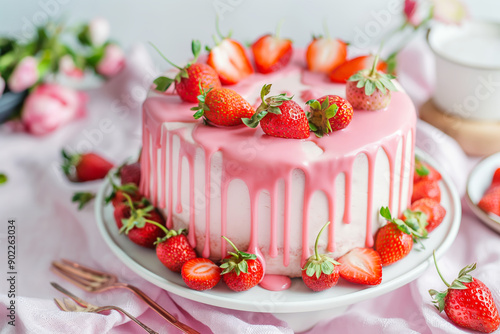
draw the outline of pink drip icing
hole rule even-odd
[[[146,178],[144,170],[145,172],[146,170],[145,165],[147,158],[148,160],[148,155],[146,151],[143,146],[140,158],[141,172],[142,170],[139,188],[140,192],[143,194],[145,193],[146,185]],[[146,130],[145,123],[146,125],[145,119],[146,113],[144,112],[142,116],[143,123],[142,142],[142,143],[146,143]]]
[[[206,218],[205,229],[205,242],[202,254],[203,257],[208,258],[210,255],[210,201],[211,195],[210,190],[211,174],[210,170],[211,164],[211,156],[205,151],[206,156],[205,157],[205,214]]]
[[[257,257],[261,262],[265,273],[266,264],[264,256],[261,252],[258,243],[258,200],[260,191],[254,191],[252,196],[250,197],[251,207],[250,205],[251,211],[251,228],[250,243],[247,251],[248,253],[257,255]]]
[[[367,154],[366,155],[368,158],[368,193],[367,206],[366,229],[366,238],[365,243],[366,247],[372,247],[374,242],[373,239],[372,230],[373,208],[374,184],[373,186],[374,181],[375,167],[375,156]]]
[[[153,179],[155,179],[156,180],[158,172],[157,163],[157,152],[158,154],[159,145],[158,145],[153,142],[152,149],[152,165],[153,171],[152,169]],[[152,196],[150,196],[151,199],[154,206],[158,207],[158,182],[153,182],[152,187]]]
[[[301,263],[301,267],[303,267],[310,255],[309,244],[309,217],[308,217],[310,201],[312,194],[308,194],[305,190],[304,195],[303,215],[302,222],[302,250]],[[305,189],[309,189],[308,184],[309,181],[306,175],[306,185]]]
[[[227,196],[229,184],[228,180],[224,178],[224,174],[223,176],[222,186],[221,193],[221,236],[228,236],[226,235],[227,229]],[[227,250],[226,249],[226,244],[225,242],[221,242],[221,257],[224,258],[226,254]]]
[[[166,169],[166,161],[167,149],[162,149],[161,151],[160,162],[160,189],[159,208],[164,210],[167,206],[166,191],[166,174],[167,176]],[[162,142],[161,147],[167,148],[167,133],[162,131]]]
[[[259,286],[267,290],[274,291],[280,291],[287,290],[291,285],[291,280],[289,277],[280,275],[265,275],[263,279],[259,284]]]
[[[196,246],[196,237],[195,216],[195,212],[194,189],[195,187],[194,182],[194,159],[187,159],[190,161],[189,176],[190,188],[189,186],[190,191],[189,198],[190,203],[189,214],[189,224],[188,239],[190,244],[194,249]]]
[[[414,152],[415,145],[411,145],[411,152],[410,167],[409,165],[410,170],[410,174],[409,178],[410,182],[409,183],[408,192],[407,207],[411,207],[411,201],[413,190],[413,181],[412,183],[415,166],[414,168],[414,165],[415,159],[413,158],[415,153]],[[411,138],[413,144],[414,142],[415,144],[415,134],[413,130],[410,130],[411,135],[407,135]]]
[[[346,170],[345,172],[344,170],[345,180],[345,198],[344,209],[343,222],[347,224],[349,224],[351,220],[351,213],[350,215],[351,209],[351,189],[352,183],[351,170]]]
[[[329,218],[330,224],[328,227],[328,238],[327,251],[330,252],[334,252],[335,250],[335,232],[334,215],[335,205],[334,201],[335,195],[335,184],[333,184],[332,187],[332,193],[328,197]]]
[[[289,220],[290,214],[290,203],[291,199],[290,192],[291,177],[291,173],[286,175],[285,184],[285,192],[284,215],[284,234],[283,239],[284,237],[283,244],[283,266],[288,267],[290,260],[290,218]]]
[[[178,162],[177,189],[177,196],[176,213],[182,213],[182,205],[181,201],[182,179],[182,166],[183,156],[184,155],[180,154]],[[189,169],[191,169],[191,166],[189,166]]]
[[[403,136],[401,137],[402,149],[401,161],[400,180],[400,187],[399,191],[400,197],[398,210],[397,215],[398,218],[402,213],[403,211],[404,210],[401,195],[402,197],[404,181],[405,158],[406,160],[406,138],[407,137]]]
[[[270,192],[271,198],[271,218],[270,233],[270,237],[269,256],[273,258],[277,257],[278,253],[277,240],[277,233],[276,228],[277,230],[278,210],[277,211],[278,203],[278,184],[276,183],[273,188],[273,192]]]
[[[168,178],[169,179],[168,184],[168,204],[167,209],[168,211],[167,216],[167,220],[166,225],[169,230],[173,227],[173,218],[172,220],[173,214],[173,134],[171,131],[168,135],[168,153],[169,157],[168,161],[169,165]]]
[[[150,162],[149,158],[150,152],[150,134],[148,130],[146,130],[145,133],[145,137],[146,141],[143,144],[143,149],[146,153],[146,155],[144,161],[144,168],[141,172],[141,175],[144,175],[144,187],[142,190],[142,194],[146,197],[150,198],[150,187],[151,183],[150,172]]]

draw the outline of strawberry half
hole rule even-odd
[[[415,157],[415,167],[414,178],[413,182],[414,184],[424,179],[429,180],[437,181],[441,180],[442,177],[440,173],[435,169],[431,166],[425,162],[421,161],[418,157]]]
[[[63,171],[70,180],[76,182],[83,182],[101,179],[105,178],[108,172],[113,168],[113,164],[99,155],[94,153],[70,154],[63,150],[62,149],[63,162],[62,167]]]
[[[280,24],[275,35],[268,34],[261,37],[254,42],[251,47],[253,54],[257,72],[263,73],[265,74],[277,71],[286,66],[289,62],[293,53],[292,41],[289,39],[283,39],[279,37]]]
[[[453,281],[451,285],[446,282],[439,270],[434,253],[434,262],[438,273],[444,283],[447,287],[446,291],[440,292],[431,289],[429,292],[438,311],[441,312],[444,310],[450,320],[458,326],[477,331],[487,333],[495,332],[500,326],[500,318],[499,313],[491,292],[485,284],[479,280],[472,277],[469,273],[476,269],[476,263],[465,267],[460,272],[458,278]]]
[[[383,266],[389,265],[400,260],[409,254],[413,246],[413,242],[420,242],[420,239],[424,239],[427,238],[427,232],[422,228],[417,220],[413,219],[408,219],[406,222],[400,219],[392,217],[388,207],[381,207],[380,212],[381,216],[387,220],[387,224],[381,227],[376,233],[374,247],[381,257]]]
[[[155,89],[161,92],[165,92],[169,88],[171,84],[175,82],[175,88],[177,93],[182,100],[187,102],[194,103],[198,102],[197,97],[201,89],[207,90],[211,88],[216,88],[222,86],[216,71],[213,68],[206,64],[196,62],[201,50],[201,45],[199,41],[193,39],[192,44],[192,51],[195,58],[184,67],[177,66],[169,60],[153,45],[153,46],[162,57],[171,65],[178,69],[179,73],[173,79],[163,76],[158,77],[153,81],[156,85]]]
[[[429,198],[434,200],[440,202],[441,198],[441,194],[438,182],[433,180],[428,180],[424,179],[413,185],[413,189],[411,201],[412,203],[420,199],[425,198]]]
[[[446,214],[446,209],[438,202],[432,199],[428,198],[422,198],[412,203],[410,210],[405,210],[404,214],[407,219],[412,216],[417,212],[421,212],[425,214],[425,218],[427,223],[425,228],[429,233],[441,224]]]
[[[307,117],[304,111],[296,102],[292,101],[292,97],[287,97],[285,93],[265,98],[266,95],[270,93],[271,87],[271,83],[263,86],[261,93],[262,104],[257,109],[254,115],[250,118],[243,118],[242,121],[246,125],[254,129],[260,123],[263,131],[268,135],[278,137],[294,139],[304,139],[309,137],[310,133]]]
[[[346,128],[351,122],[353,114],[353,109],[350,103],[341,97],[334,95],[325,95],[316,100],[313,99],[306,102],[310,109],[308,119],[310,128],[319,138],[331,132],[340,130]]]
[[[221,278],[221,270],[215,263],[208,259],[204,258],[193,258],[184,263],[181,270],[181,275],[184,281],[188,287],[192,289],[201,291],[210,289],[217,285]]]
[[[340,267],[340,263],[324,254],[319,254],[318,249],[318,244],[320,236],[325,228],[331,223],[327,222],[319,232],[316,238],[314,250],[314,255],[310,256],[302,269],[302,278],[306,286],[315,291],[322,291],[330,288],[337,284],[339,277]]]
[[[487,190],[479,202],[478,207],[488,213],[492,213],[500,216],[500,184],[495,183]]]
[[[367,55],[365,56],[361,56],[348,60],[337,67],[329,74],[329,77],[332,82],[341,83],[346,83],[349,78],[356,73],[365,69],[370,69],[376,57]],[[376,66],[376,71],[387,72],[388,67],[386,62],[382,61],[379,61]]]
[[[235,252],[229,252],[230,255],[224,258],[220,267],[222,270],[221,274],[224,281],[229,288],[234,291],[245,291],[250,289],[260,283],[264,276],[263,267],[260,261],[255,254],[246,253],[238,250],[234,244],[227,238],[223,236],[224,239],[229,242],[232,247],[234,248]]]
[[[197,257],[196,253],[189,243],[184,230],[174,231],[176,230],[171,230],[166,233],[165,237],[157,240],[156,245],[156,253],[159,260],[170,270],[176,272],[181,272],[182,266],[188,261]]]
[[[242,118],[252,117],[255,112],[254,108],[236,92],[228,88],[217,88],[206,91],[202,91],[198,98],[199,105],[190,109],[197,112],[193,116],[196,120],[202,117],[214,124],[224,126],[234,126],[242,123]]]
[[[355,283],[367,285],[379,285],[382,281],[382,261],[378,252],[370,248],[355,248],[336,260],[340,263],[340,276],[346,280]]]
[[[339,39],[333,39],[329,37],[313,37],[313,41],[308,46],[306,52],[306,59],[307,67],[310,71],[315,72],[329,73],[341,64],[345,62],[347,55],[347,44]]]
[[[395,91],[397,90],[391,80],[395,78],[393,75],[383,73],[377,70],[378,56],[377,54],[370,70],[369,69],[361,70],[349,78],[346,85],[346,97],[355,109],[368,110],[377,110],[386,108],[389,104],[391,99],[391,91]]]

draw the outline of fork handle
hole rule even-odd
[[[199,332],[184,324],[179,321],[172,315],[161,306],[143,292],[138,288],[132,285],[124,283],[116,283],[115,287],[121,287],[129,289],[146,303],[156,312],[171,324],[182,331],[187,334],[200,334]]]
[[[153,330],[142,322],[123,309],[119,307],[115,306],[104,306],[96,309],[95,312],[99,312],[107,310],[115,310],[127,316],[128,317],[142,328],[147,332],[151,334],[159,334],[159,333]]]

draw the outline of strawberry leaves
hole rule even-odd
[[[94,193],[86,192],[75,192],[72,198],[72,202],[75,202],[79,204],[78,206],[78,210],[80,210],[84,208],[90,201],[94,199],[96,195]]]
[[[269,113],[280,115],[281,113],[279,106],[283,105],[283,102],[291,100],[294,97],[289,97],[284,93],[266,98],[266,97],[271,91],[272,84],[267,84],[262,87],[260,95],[262,102],[259,106],[256,111],[251,118],[242,118],[242,122],[249,127],[256,128],[262,119]]]
[[[394,223],[400,231],[411,236],[412,236],[414,242],[419,243],[423,249],[424,247],[422,243],[421,244],[421,239],[427,239],[427,232],[424,225],[422,226],[425,217],[425,213],[423,218],[418,212],[415,216],[410,215],[409,219],[405,221],[397,218],[393,218],[390,211],[388,207],[382,207],[380,210],[380,215],[388,221]],[[426,219],[425,220],[425,224],[426,226]]]
[[[331,222],[327,222],[322,228],[318,234],[316,238],[314,250],[314,254],[308,260],[302,269],[305,270],[307,276],[311,277],[314,275],[319,279],[322,273],[326,275],[331,275],[334,271],[336,265],[340,265],[340,263],[336,261],[332,258],[328,256],[323,254],[319,254],[318,249],[318,245],[319,239],[321,235],[324,230]]]
[[[242,273],[248,273],[248,265],[247,260],[256,260],[257,258],[256,254],[252,254],[245,252],[239,251],[237,248],[227,237],[223,236],[223,237],[235,250],[235,252],[228,252],[232,257],[226,257],[223,262],[220,266],[223,270],[221,273],[221,275],[234,271],[238,277]]]
[[[339,107],[334,103],[330,104],[329,98],[327,97],[321,103],[317,100],[313,99],[306,102],[306,104],[310,107],[310,111],[308,115],[309,127],[311,131],[315,133],[316,136],[320,138],[324,135],[333,132],[330,121],[337,113]]]
[[[364,88],[365,95],[369,96],[373,94],[378,89],[382,94],[386,94],[390,91],[397,91],[396,87],[391,80],[397,78],[391,74],[387,74],[377,71],[376,67],[379,59],[379,55],[377,55],[374,60],[371,70],[362,70],[356,73],[349,78],[348,81],[357,82],[356,87],[359,88]]]

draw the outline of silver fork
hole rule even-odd
[[[111,310],[115,310],[123,314],[128,317],[142,328],[147,332],[151,334],[159,334],[153,330],[136,318],[126,311],[119,307],[110,305],[108,306],[103,306],[99,307],[87,302],[80,298],[76,296],[55,282],[49,283],[56,289],[71,298],[63,298],[62,300],[55,298],[54,299],[55,302],[61,310],[68,312],[76,312],[99,313],[105,311]],[[74,301],[72,303],[71,299]]]
[[[171,324],[182,331],[187,334],[200,334],[199,332],[179,321],[172,315],[138,288],[129,284],[118,282],[117,277],[114,275],[87,267],[73,261],[65,259],[61,259],[61,261],[54,261],[51,268],[54,273],[73,284],[86,291],[96,293],[118,288],[124,288],[130,290],[140,298],[150,307]]]

